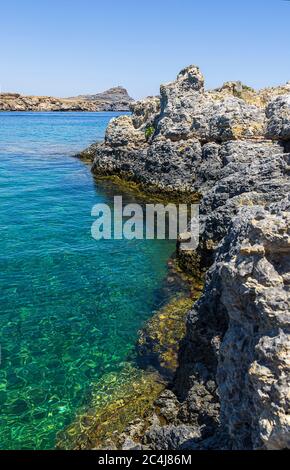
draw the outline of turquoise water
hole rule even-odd
[[[112,203],[114,194],[122,194],[117,187],[109,183],[97,183],[92,177],[89,167],[71,155],[97,139],[102,138],[112,113],[0,113],[0,316],[1,346],[0,385],[0,449],[45,449],[54,447],[57,432],[69,424],[88,399],[90,388],[107,373],[119,370],[133,353],[138,330],[168,295],[162,288],[167,271],[166,263],[174,248],[174,243],[166,241],[93,241],[90,232],[92,222],[91,207],[98,202]],[[132,196],[123,193],[125,201],[132,201]]]

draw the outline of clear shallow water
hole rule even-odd
[[[90,174],[90,168],[71,155],[102,136],[112,113],[0,113],[0,323],[1,341],[0,390],[0,449],[53,449],[57,432],[71,422],[80,408],[86,403],[92,384],[96,384],[105,374],[118,371],[132,354],[139,329],[166,297],[162,287],[167,272],[166,263],[174,248],[174,243],[166,241],[94,241],[90,234],[92,219],[90,215],[92,206],[98,202],[112,203],[113,195],[121,192],[111,183],[96,183]],[[123,194],[124,200],[132,201],[132,195]]]

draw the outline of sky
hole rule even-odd
[[[229,80],[240,80],[249,85],[258,88],[280,84],[290,80],[290,0],[201,0],[55,0],[0,0],[0,82],[1,90],[26,94],[60,96],[73,96],[79,94],[100,92],[113,86],[121,85],[127,88],[130,94],[135,98],[158,94],[160,84],[174,80],[178,72],[187,65],[197,64],[205,74],[207,88],[216,87]]]

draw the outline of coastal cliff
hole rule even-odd
[[[115,87],[104,92],[93,95],[81,95],[76,97],[66,98],[59,98],[43,96],[26,96],[16,93],[0,93],[0,111],[30,111],[43,112],[48,111],[52,112],[61,111],[68,111],[72,112],[81,111],[93,112],[108,111],[128,111],[130,103],[134,100],[128,95],[127,89],[121,87]]]
[[[136,436],[133,431],[125,441],[124,448],[170,449],[281,449],[290,448],[289,384],[290,334],[290,126],[290,83],[280,87],[256,91],[238,82],[228,82],[217,90],[205,91],[204,79],[198,67],[190,66],[180,72],[175,82],[161,86],[160,97],[152,97],[131,104],[132,115],[113,119],[108,126],[104,142],[92,146],[80,155],[92,161],[92,172],[99,176],[115,176],[138,185],[149,193],[164,193],[168,198],[177,196],[183,202],[192,196],[200,198],[201,233],[199,247],[194,253],[178,252],[177,256],[181,267],[191,273],[198,272],[207,273],[203,295],[193,306],[187,317],[187,330],[179,352],[179,366],[170,387],[162,392],[157,402],[159,415],[141,436]]]

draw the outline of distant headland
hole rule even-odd
[[[43,112],[48,111],[52,112],[63,111],[85,111],[89,112],[110,111],[128,111],[130,103],[134,100],[129,95],[126,89],[120,86],[112,88],[100,93],[89,95],[81,95],[74,97],[64,98],[60,98],[45,96],[27,96],[16,93],[0,93],[0,111],[28,111]]]

